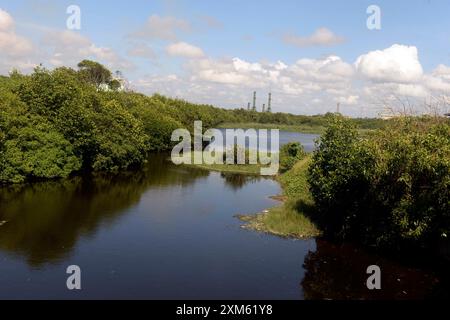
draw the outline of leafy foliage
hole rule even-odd
[[[102,85],[106,85],[110,84],[113,80],[111,71],[102,65],[100,63],[88,60],[84,60],[77,64],[79,69],[80,69],[79,74],[81,78],[85,80],[85,81],[94,85],[98,88]],[[117,85],[114,81],[113,86]]]
[[[425,246],[435,246],[449,235],[450,227],[450,124],[446,119],[416,118],[399,118],[385,130],[380,130],[364,139],[358,137],[352,124],[344,118],[337,117],[332,119],[327,131],[321,139],[309,170],[309,181],[313,197],[318,210],[317,218],[328,235],[341,239],[358,239],[369,245],[384,246],[407,243]]]
[[[280,150],[280,172],[282,173],[292,169],[295,164],[306,156],[306,154],[303,147],[300,143],[296,142],[292,142],[282,146]]]

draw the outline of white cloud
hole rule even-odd
[[[357,104],[359,100],[359,96],[357,95],[350,95],[348,96],[341,97],[337,97],[333,100],[341,104],[351,105],[355,105]]]
[[[7,11],[0,9],[0,73],[4,74],[15,68],[21,70],[31,71],[37,64],[37,61],[33,61],[36,54],[34,46],[30,40],[17,34],[15,28],[15,22],[12,16]]]
[[[336,35],[330,30],[326,28],[322,27],[322,28],[317,29],[314,33],[309,36],[304,37],[293,34],[286,34],[283,36],[283,40],[285,43],[299,47],[320,46],[330,46],[339,44],[344,42],[344,38]]]
[[[425,86],[431,90],[435,91],[439,93],[450,94],[450,67],[441,64],[437,68],[432,71],[430,75],[425,75],[423,82]]]
[[[422,85],[418,84],[398,84],[398,85],[395,91],[398,96],[405,97],[403,96],[410,97],[423,98],[429,95],[429,91]]]
[[[5,11],[0,8],[0,51],[2,55],[12,57],[16,57],[14,58],[25,56],[33,51],[33,46],[31,42],[27,39],[16,34],[15,29],[15,23],[13,19],[9,13]]]
[[[88,38],[75,31],[67,30],[62,31],[56,30],[51,30],[47,32],[42,41],[43,47],[47,50],[47,54],[51,56],[48,60],[53,66],[60,66],[64,65],[73,67],[80,61],[84,59],[95,59],[113,69],[125,69],[132,68],[132,63],[118,55],[114,50],[108,47],[102,47],[95,44]]]
[[[423,74],[423,70],[418,57],[418,51],[416,47],[412,46],[407,46],[395,44],[388,49],[372,51],[359,57],[355,64],[356,69],[364,76],[373,81],[384,82],[409,83],[421,80]]]
[[[7,32],[11,31],[14,27],[14,21],[8,12],[5,11],[0,8],[0,32]]]
[[[320,82],[331,82],[346,81],[350,80],[354,73],[353,67],[349,64],[345,62],[340,58],[336,56],[330,56],[320,59],[301,59],[287,69],[294,73],[299,79],[312,80]]]
[[[187,21],[170,16],[161,17],[157,15],[151,15],[141,29],[130,35],[131,37],[151,40],[153,39],[157,39],[173,41],[177,39],[179,33],[185,33],[191,31],[191,24]]]
[[[169,45],[166,47],[166,51],[169,55],[174,56],[190,58],[201,58],[205,56],[205,55],[202,49],[193,45],[189,44],[185,42],[178,42]]]

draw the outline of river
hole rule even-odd
[[[259,212],[278,203],[268,197],[281,193],[280,186],[272,179],[218,173],[172,165],[164,154],[152,156],[142,170],[113,175],[95,175],[76,177],[66,180],[0,188],[0,299],[223,299],[291,299],[424,297],[438,280],[434,274],[426,271],[402,266],[347,246],[334,246],[322,240],[292,240],[241,229],[241,222],[233,215]],[[369,293],[365,285],[367,265],[380,263],[389,274],[386,278],[387,288],[383,293]],[[81,268],[82,290],[69,291],[66,287],[66,268],[70,265],[77,265]],[[281,132],[281,143],[300,139],[311,152],[316,136]]]

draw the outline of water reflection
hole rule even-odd
[[[420,299],[434,297],[442,279],[432,272],[412,267],[407,267],[381,257],[363,251],[349,244],[339,245],[318,239],[316,243],[316,250],[307,254],[304,262],[305,276],[301,284],[303,288],[305,299],[336,299],[340,300],[357,299],[385,299],[389,300],[414,299]],[[381,269],[382,276],[381,281],[383,290],[368,290],[366,284],[367,277],[366,270],[369,265],[378,265]]]
[[[162,188],[173,185],[185,186],[200,178],[209,176],[208,171],[189,169],[189,174],[183,174],[184,168],[174,166],[166,161],[168,155],[157,155],[150,158],[148,164],[142,169],[113,176],[109,175],[98,175],[86,177],[76,177],[68,180],[40,183],[4,188],[0,188],[0,219],[3,223],[0,234],[0,250],[15,254],[23,255],[31,266],[37,267],[44,263],[56,262],[67,257],[80,237],[94,235],[101,224],[110,224],[126,213],[128,208],[139,202],[143,193],[150,188]]]
[[[257,182],[263,179],[270,179],[272,178],[257,176],[247,175],[232,173],[227,173],[223,172],[220,176],[224,179],[227,186],[236,191],[243,188],[246,184],[251,183]]]

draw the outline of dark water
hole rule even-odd
[[[141,170],[116,176],[102,175],[0,189],[0,298],[58,298],[65,299],[92,298],[225,299],[287,299],[366,298],[381,297],[367,291],[365,284],[367,265],[377,263],[389,272],[381,298],[396,298],[421,297],[428,295],[430,290],[439,280],[431,273],[412,268],[407,268],[346,247],[336,247],[319,240],[296,241],[248,231],[241,228],[234,214],[258,212],[277,203],[268,196],[280,194],[280,187],[274,180],[217,173],[175,166],[166,160],[167,156],[159,155],[151,157],[147,166]],[[66,268],[72,264],[80,266],[82,273],[82,291],[69,291],[66,287]]]

